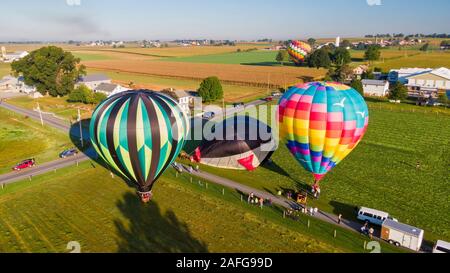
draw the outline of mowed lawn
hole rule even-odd
[[[236,64],[269,65],[280,65],[276,61],[276,57],[279,51],[266,51],[258,50],[260,51],[242,52],[237,52],[222,54],[207,55],[176,58],[170,60],[180,62],[203,63],[228,64]]]
[[[41,124],[30,119],[6,110],[0,108],[0,174],[10,172],[13,166],[23,160],[31,158],[35,158],[38,164],[58,159],[59,153],[64,150],[73,146],[68,135],[47,126],[42,127]]]
[[[112,178],[106,169],[94,163],[87,162],[82,164],[34,178],[32,182],[23,182],[11,185],[0,191],[0,252],[69,252],[67,244],[74,241],[80,243],[82,252],[258,252],[370,252],[364,249],[364,242],[369,238],[302,215],[298,222],[288,219],[283,219],[281,209],[274,207],[267,207],[262,210],[240,201],[239,194],[226,188],[223,196],[222,189],[210,183],[207,190],[205,181],[200,185],[197,180],[191,183],[187,174],[176,177],[173,168],[169,170],[154,188],[154,200],[148,205],[141,204],[133,188],[127,186],[119,177]],[[403,251],[382,242],[382,252],[399,252]],[[336,228],[337,238],[332,237]],[[311,227],[306,226],[309,218]]]
[[[341,213],[348,218],[355,218],[355,206],[365,206],[389,212],[402,222],[417,226],[426,230],[426,237],[431,240],[442,239],[450,240],[450,204],[449,200],[450,190],[448,186],[450,182],[449,168],[450,162],[450,116],[448,111],[439,110],[439,108],[421,108],[416,106],[369,103],[370,109],[370,122],[368,132],[362,142],[345,160],[326,176],[322,183],[322,198],[311,203],[326,211],[337,214]],[[309,188],[313,181],[312,175],[302,169],[282,143],[273,156],[273,164],[265,165],[252,172],[231,171],[202,166],[203,169],[253,187],[268,191],[274,194],[280,190]],[[416,169],[417,162],[421,163],[420,168]]]
[[[36,99],[26,96],[24,97],[19,97],[8,99],[8,103],[24,108],[31,110],[36,109],[38,102],[40,107],[41,111],[54,114],[58,117],[69,121],[73,121],[77,120],[78,116],[78,108],[80,111],[82,118],[90,118],[93,111],[96,105],[90,105],[79,103],[71,103],[67,102],[67,97],[55,97],[47,96],[42,98]]]

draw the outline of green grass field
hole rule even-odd
[[[32,110],[39,104],[42,111],[52,113],[61,118],[72,121],[77,119],[78,111],[78,107],[81,110],[82,118],[90,118],[91,114],[95,107],[95,105],[87,105],[80,103],[71,103],[67,102],[67,97],[45,97],[37,99],[32,98],[27,96],[22,96],[24,97],[19,97],[8,99],[8,103],[18,106],[23,108]]]
[[[226,189],[222,196],[222,188],[209,183],[207,190],[205,180],[200,187],[197,180],[191,183],[186,173],[176,179],[174,171],[170,169],[154,188],[155,199],[148,205],[141,204],[132,188],[128,186],[119,177],[111,178],[108,171],[98,165],[85,162],[78,167],[74,166],[27,181],[11,185],[0,191],[0,252],[70,252],[66,248],[68,242],[75,241],[81,243],[81,252],[258,252],[369,252],[363,248],[367,237],[303,216],[297,221],[290,219],[283,219],[281,210],[276,207],[267,207],[262,210],[240,201],[240,195],[234,191]],[[399,252],[403,251],[382,242],[382,252]],[[337,238],[333,238],[334,229],[337,229]],[[306,225],[309,218],[310,228]]]
[[[72,52],[72,53],[76,58],[80,58],[83,61],[96,61],[109,60],[114,59],[114,58],[106,54],[98,53],[76,52]]]
[[[369,103],[371,111],[369,129],[363,141],[344,161],[325,177],[322,183],[323,192],[320,200],[311,202],[324,210],[337,214],[341,213],[348,218],[355,218],[354,206],[365,206],[387,211],[402,222],[426,229],[426,238],[430,240],[443,239],[450,239],[450,223],[448,217],[450,210],[449,170],[450,116],[448,110],[437,108],[423,108],[410,105],[394,105],[386,103]],[[280,148],[273,156],[273,164],[260,167],[253,172],[223,170],[202,166],[204,170],[274,194],[279,190],[308,188],[313,182],[312,176],[300,167],[282,143]],[[420,170],[415,169],[418,161],[422,164]]]
[[[221,54],[207,55],[176,58],[170,59],[170,61],[183,62],[202,63],[225,64],[231,64],[266,65],[278,65],[275,59],[278,52],[276,51],[265,51],[259,50],[261,51],[241,52],[237,52]]]
[[[0,174],[10,172],[12,167],[19,162],[25,159],[31,158],[35,158],[38,164],[57,159],[60,152],[73,146],[68,135],[67,135],[47,126],[42,127],[41,124],[30,119],[27,119],[22,116],[0,108]]]

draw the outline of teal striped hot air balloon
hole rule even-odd
[[[188,134],[189,122],[186,115],[172,98],[159,93],[146,90],[138,90],[124,92],[113,96],[102,102],[96,109],[93,114],[90,125],[90,136],[93,146],[101,158],[110,166],[135,184],[143,201],[148,203],[152,196],[152,188],[154,184],[180,153],[183,147]]]

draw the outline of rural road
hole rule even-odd
[[[0,175],[0,184],[4,185],[32,178],[32,177],[50,172],[55,172],[59,169],[89,160],[89,156],[95,155],[95,151],[91,148],[88,152],[88,155],[83,154],[79,154],[73,157],[52,161],[27,170]],[[234,181],[205,172],[201,171],[193,171],[192,175],[241,192],[247,194],[254,193],[255,196],[262,197],[267,200],[271,199],[273,203],[288,209],[293,209],[301,207],[297,203],[278,196],[243,185]],[[44,123],[58,129],[70,134],[70,124],[62,120],[49,115],[43,115]],[[2,102],[0,107],[28,116],[33,119],[40,120],[39,113]],[[320,211],[312,217],[332,224],[337,225],[337,217],[338,216]],[[349,220],[343,219],[340,226],[356,232],[360,231],[361,224]],[[252,105],[259,105],[267,102],[261,100],[253,103]],[[189,172],[188,168],[184,166],[185,170]],[[240,109],[236,109],[237,111],[228,115],[238,112]],[[375,234],[377,238],[380,234]],[[86,136],[89,134],[82,133]]]
[[[259,198],[263,198],[266,200],[271,200],[273,204],[281,206],[287,209],[297,209],[302,208],[299,204],[294,201],[286,199],[286,198],[274,195],[267,192],[255,189],[236,182],[231,180],[208,173],[200,170],[198,171],[189,171],[189,168],[183,165],[184,170],[192,175],[212,182],[219,185],[236,190],[245,194],[248,196],[252,193]],[[317,214],[313,215],[316,218],[329,223],[337,225],[338,220],[338,216],[320,211]],[[360,232],[361,224],[346,219],[342,219],[341,225],[340,226],[359,233]],[[380,234],[374,234],[378,236]]]

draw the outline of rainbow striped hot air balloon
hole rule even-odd
[[[152,196],[151,191],[154,183],[174,161],[183,147],[188,134],[189,122],[185,114],[174,100],[162,94],[145,90],[123,92],[113,96],[102,102],[93,113],[90,126],[90,136],[92,144],[100,157],[109,165],[136,185],[143,202],[149,202]]]
[[[279,102],[279,118],[281,135],[287,142],[287,147],[297,160],[305,169],[313,174],[317,185],[319,181],[348,155],[359,143],[367,130],[369,119],[369,113],[367,105],[361,95],[355,90],[343,84],[332,82],[312,82],[305,84],[300,84],[288,90]]]
[[[289,46],[288,48],[288,52],[291,57],[296,64],[299,64],[305,61],[307,55],[311,53],[312,49],[310,45],[307,43],[300,41],[292,41]]]

